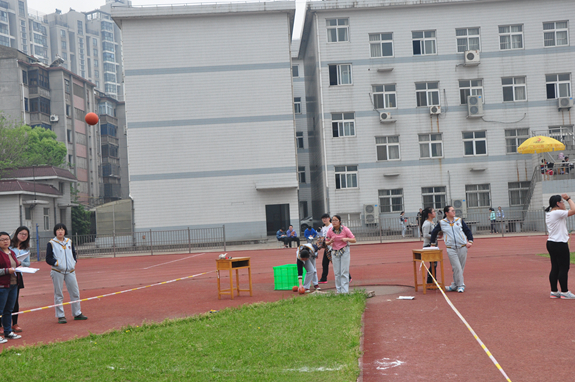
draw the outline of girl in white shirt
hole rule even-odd
[[[568,274],[570,266],[570,253],[568,244],[569,234],[566,225],[566,218],[575,214],[575,202],[566,194],[552,196],[549,201],[549,206],[546,210],[546,219],[547,229],[549,233],[547,244],[547,249],[550,255],[552,265],[549,277],[551,288],[550,298],[575,299],[575,294],[569,291],[568,286]],[[558,281],[562,289],[559,293],[557,286]],[[569,203],[569,211],[566,210],[566,203]]]

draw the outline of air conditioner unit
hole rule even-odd
[[[49,120],[50,118],[50,122],[57,122],[59,121],[59,117],[56,115],[50,115]]]
[[[572,97],[559,97],[558,100],[558,110],[567,109],[569,110],[572,106],[573,107],[574,102]]]
[[[480,95],[472,95],[467,97],[468,114],[468,118],[478,118],[483,116],[484,115],[483,111],[483,107],[482,96]]]
[[[480,54],[478,50],[469,50],[464,52],[464,65],[467,66],[475,66],[480,64]]]
[[[377,204],[365,204],[363,207],[363,212],[364,216],[365,224],[378,224],[379,222],[379,209]]]
[[[380,115],[380,122],[383,123],[391,123],[395,122],[394,118],[393,120],[390,112],[381,112]]]
[[[456,217],[458,217],[466,219],[467,217],[467,211],[466,200],[464,199],[455,199],[457,200],[453,200],[453,208],[455,209]]]
[[[437,115],[441,114],[441,106],[431,106],[429,110],[430,114],[433,115]]]

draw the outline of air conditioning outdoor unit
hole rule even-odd
[[[379,222],[379,209],[377,204],[365,204],[363,207],[363,212],[364,216],[365,224],[378,224]]]
[[[56,115],[50,115],[50,122],[57,122],[59,121],[59,117]]]
[[[381,112],[380,115],[380,122],[383,123],[391,123],[395,122],[394,118],[393,120],[390,112]]]
[[[469,50],[464,52],[464,65],[467,66],[475,66],[480,64],[480,54],[478,50]]]
[[[431,106],[429,110],[431,115],[437,115],[441,114],[441,106]]]
[[[456,217],[467,219],[467,211],[466,200],[464,199],[455,199],[457,200],[453,200],[453,208],[455,209]]]
[[[480,95],[472,95],[467,97],[468,114],[468,118],[479,118],[483,116],[484,115],[483,111],[483,107],[482,96]]]
[[[559,98],[558,99],[558,110],[567,109],[569,110],[572,106],[573,108],[573,98],[571,97],[561,97]]]

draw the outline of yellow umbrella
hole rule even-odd
[[[517,152],[523,154],[530,154],[547,152],[560,150],[565,150],[565,145],[559,141],[555,139],[545,136],[536,136],[526,140],[517,148]]]

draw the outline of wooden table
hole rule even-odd
[[[444,279],[443,254],[442,249],[419,249],[415,250],[412,250],[413,256],[414,277],[415,287],[415,291],[417,292],[419,286],[423,286],[423,293],[426,294],[426,289],[438,289],[435,283],[429,285],[426,281],[428,273],[422,269],[422,284],[418,284],[417,275],[417,262],[439,262],[441,273],[441,281],[438,280],[439,285],[443,290],[445,288]],[[433,269],[432,270],[433,276],[437,279],[436,275]]]
[[[253,296],[252,289],[251,269],[250,262],[250,257],[235,257],[237,258],[223,259],[217,259],[217,271],[218,293],[218,299],[221,299],[222,294],[230,294],[232,301],[234,297],[233,274],[232,272],[235,268],[236,272],[236,287],[238,297],[241,291],[249,291],[251,296]],[[239,282],[239,269],[243,269],[247,267],[248,273],[249,285],[249,289],[240,289]],[[220,271],[229,270],[230,285],[230,289],[221,289],[220,280]]]

